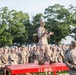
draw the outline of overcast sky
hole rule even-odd
[[[13,10],[23,11],[29,13],[29,14],[32,13],[36,14],[37,13],[43,13],[45,10],[45,8],[48,8],[46,7],[51,6],[55,4],[59,4],[65,6],[67,9],[71,3],[73,6],[76,6],[76,0],[0,0],[0,7],[3,7],[7,6],[10,10],[15,9]]]
[[[55,4],[59,4],[64,6],[66,8],[70,7],[68,6],[72,4],[74,6],[76,6],[76,0],[0,0],[0,8],[5,7],[5,6],[8,7],[9,10],[13,10],[12,9],[19,11],[22,11],[29,14],[31,18],[31,15],[34,15],[38,13],[42,13],[46,10],[44,9],[47,8],[49,6],[51,6]],[[67,38],[67,42],[65,41],[63,41],[67,44],[68,42],[69,44],[72,39],[71,37],[69,38]]]

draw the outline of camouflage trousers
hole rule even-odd
[[[39,59],[43,59],[43,57],[45,61],[45,57],[46,55],[46,59],[49,60],[50,55],[51,57],[51,52],[49,47],[48,44],[41,44],[39,45],[40,49],[39,54]]]

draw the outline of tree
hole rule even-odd
[[[14,10],[13,10],[11,11],[10,12],[10,16],[12,16],[10,20],[9,21],[9,29],[10,27],[9,31],[14,37],[13,42],[20,43],[21,44],[26,42],[27,37],[28,37],[26,32],[26,28],[24,24],[26,21],[27,23],[28,18],[29,20],[29,15],[26,13],[24,13],[21,11],[18,12]]]
[[[76,11],[76,7],[75,7],[71,5],[70,5],[68,9],[71,14],[70,18],[71,24],[72,27],[74,27],[70,30],[73,32],[70,32],[75,34],[75,35],[71,37],[73,37],[76,41]]]
[[[2,7],[4,8],[0,8],[0,39],[1,37],[0,42],[2,45],[0,46],[9,45],[13,45],[13,43],[21,43],[19,44],[25,43],[28,37],[26,31],[26,26],[24,24],[25,22],[26,24],[29,19],[29,15],[26,13],[21,12],[23,11],[18,11],[18,12],[15,10],[13,10],[9,11],[7,7]]]
[[[8,32],[8,21],[7,20],[9,11],[7,7],[3,7],[5,8],[0,8],[0,47],[6,45],[12,45],[13,36]]]
[[[45,19],[47,19],[46,23],[47,25],[46,26],[48,29],[48,31],[53,31],[54,33],[53,37],[52,35],[51,38],[49,40],[50,44],[51,43],[59,44],[61,42],[62,38],[64,38],[71,33],[70,30],[70,25],[71,21],[69,22],[70,17],[68,17],[72,14],[67,10],[69,9],[67,9],[63,6],[58,4],[54,4],[56,5],[50,6],[47,8],[46,8],[44,13],[45,15]]]

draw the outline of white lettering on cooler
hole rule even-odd
[[[39,72],[49,72],[53,70],[49,67],[50,68],[39,68]]]

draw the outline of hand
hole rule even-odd
[[[49,32],[45,31],[44,34],[47,34]]]
[[[53,35],[54,33],[55,32],[50,32],[49,35]]]

